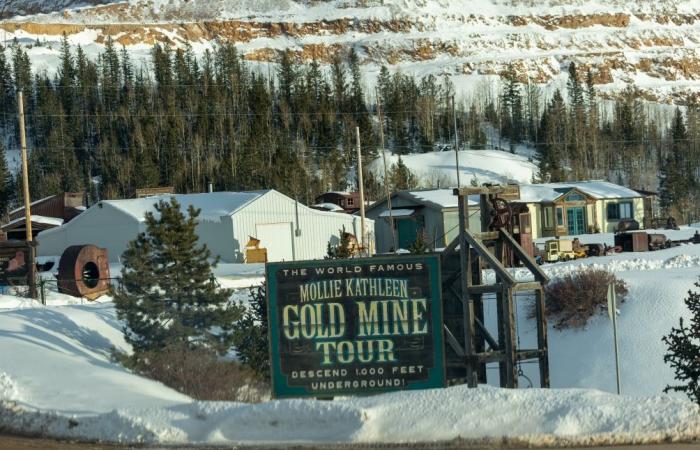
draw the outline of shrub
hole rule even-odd
[[[553,322],[555,328],[577,328],[585,326],[589,318],[602,309],[607,308],[607,294],[609,285],[613,283],[619,304],[623,302],[628,290],[624,281],[616,278],[613,274],[601,269],[593,269],[578,272],[550,282],[545,289],[546,317]]]
[[[212,349],[204,348],[192,348],[181,342],[175,342],[158,351],[145,351],[140,353],[138,357],[117,355],[117,359],[126,367],[143,376],[153,379],[197,400],[258,402],[269,398],[269,388],[255,378],[255,374],[235,361],[220,359]]]

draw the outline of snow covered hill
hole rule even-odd
[[[673,374],[663,361],[664,347],[660,340],[681,317],[689,315],[682,300],[698,278],[700,263],[700,245],[687,245],[655,252],[622,254],[543,266],[552,279],[574,271],[600,266],[614,272],[630,284],[630,297],[619,307],[619,331],[623,397],[612,394],[615,383],[610,322],[603,312],[581,330],[549,330],[551,378],[554,389],[503,390],[485,385],[476,390],[459,386],[445,389],[387,394],[364,398],[346,398],[333,401],[293,400],[272,401],[254,405],[220,402],[196,402],[155,382],[130,374],[109,359],[110,347],[127,350],[111,301],[85,304],[53,292],[47,308],[13,296],[0,296],[0,428],[11,431],[47,434],[58,437],[129,442],[166,443],[205,442],[210,444],[296,442],[407,442],[511,437],[534,445],[656,442],[695,439],[700,435],[700,409],[680,395],[660,395],[665,384],[673,383]],[[261,267],[226,267],[217,270],[217,277],[235,287],[259,282]],[[529,298],[518,298],[518,334],[522,346],[530,346],[535,338],[534,324],[527,319]],[[537,366],[525,364],[520,386],[527,387],[529,378],[537,386]],[[495,304],[486,302],[487,327],[494,327]],[[496,367],[489,367],[490,384],[498,383]]]
[[[512,182],[528,184],[538,177],[538,169],[535,163],[524,156],[503,151],[493,150],[460,150],[459,155],[459,162],[460,184],[466,186],[475,181],[479,185],[486,183],[505,184]],[[456,186],[456,160],[454,151],[442,151],[402,155],[401,160],[417,178],[421,187]],[[368,169],[374,173],[379,179],[383,179],[384,164],[381,156],[369,164]],[[387,167],[397,164],[399,159],[399,155],[391,155],[387,153]]]
[[[30,52],[31,57],[53,67],[56,47],[46,48],[65,32],[73,43],[87,45],[93,54],[99,50],[108,36],[132,50],[137,57],[145,57],[147,47],[158,41],[181,45],[189,41],[197,53],[221,40],[235,42],[246,59],[263,63],[277,60],[281,50],[290,49],[302,60],[327,61],[338,52],[354,47],[366,65],[366,79],[372,83],[380,64],[387,64],[393,69],[418,75],[447,73],[466,93],[484,92],[508,63],[514,65],[522,81],[562,86],[569,61],[576,61],[583,70],[591,69],[596,83],[605,95],[613,95],[632,82],[644,89],[646,98],[664,101],[680,100],[687,91],[700,91],[700,3],[694,0],[619,0],[604,2],[600,0],[332,0],[321,1],[267,0],[132,0],[79,8],[75,6],[102,2],[93,0],[82,2],[70,0],[15,0],[13,12],[23,14],[38,7],[47,14],[21,16],[0,25],[6,38],[30,42],[40,39],[50,43]]]

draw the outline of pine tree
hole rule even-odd
[[[563,181],[565,178],[565,173],[563,167],[563,149],[566,143],[567,127],[566,107],[562,96],[559,90],[556,90],[552,99],[542,117],[540,127],[541,142],[537,147],[539,155],[539,167],[540,179],[554,181]]]
[[[9,209],[12,196],[13,182],[12,177],[7,167],[4,146],[2,140],[0,140],[0,220]]]
[[[659,186],[660,194],[660,205],[663,211],[670,215],[678,214],[682,216],[688,213],[692,172],[689,172],[686,161],[687,151],[687,133],[682,112],[677,108],[670,130],[671,138],[671,147],[669,153],[660,169],[660,182]]]
[[[675,373],[675,380],[682,384],[665,387],[664,392],[674,391],[686,393],[690,399],[700,405],[700,293],[689,290],[688,296],[684,301],[691,314],[689,325],[680,317],[678,328],[673,327],[669,334],[663,337],[663,342],[667,345],[668,351],[664,356],[664,361],[670,364]],[[700,288],[700,283],[695,282],[695,286]]]
[[[391,188],[392,191],[413,189],[417,187],[418,183],[416,177],[404,163],[401,157],[399,156],[398,162],[390,167],[388,176]]]
[[[502,75],[504,79],[504,83],[500,101],[501,107],[501,130],[502,134],[514,142],[519,142],[523,139],[524,120],[522,96],[520,86],[515,69],[511,64]]]
[[[114,293],[115,305],[119,319],[125,322],[124,332],[127,342],[132,345],[137,357],[140,352],[158,350],[170,345],[188,346],[192,348],[205,348],[224,353],[231,347],[234,332],[233,325],[242,315],[241,307],[228,301],[232,291],[218,288],[211,271],[217,260],[210,264],[211,253],[206,245],[197,245],[198,238],[195,229],[200,211],[189,206],[187,218],[182,212],[179,202],[173,196],[169,203],[161,199],[155,206],[156,213],[146,212],[146,231],[130,242],[122,257],[123,265],[121,283]]]
[[[266,286],[263,282],[260,286],[250,288],[249,301],[244,313],[235,326],[234,344],[239,361],[251,369],[262,379],[269,379],[270,371],[267,304],[266,297]]]

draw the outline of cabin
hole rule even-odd
[[[242,192],[218,192],[191,194],[161,195],[146,198],[99,201],[70,222],[38,234],[38,255],[43,256],[61,255],[66,248],[72,245],[91,244],[108,249],[110,261],[117,262],[131,240],[135,239],[140,232],[146,231],[145,216],[147,212],[156,213],[154,206],[159,200],[177,199],[185,214],[190,205],[201,210],[196,230],[200,242],[206,244],[214,256],[219,256],[222,263],[243,263],[246,258],[246,246],[252,237],[259,241],[259,247],[266,249],[267,261],[286,261],[320,259],[326,256],[328,244],[338,244],[343,231],[360,237],[362,218],[344,213],[324,212],[312,209],[274,190]],[[365,238],[367,252],[371,252],[374,247],[373,232],[373,221],[367,220]]]
[[[431,190],[397,191],[391,194],[389,202],[385,199],[376,202],[366,209],[366,216],[374,221],[374,231],[377,253],[384,253],[391,252],[397,249],[408,249],[417,239],[421,232],[431,248],[445,248],[458,234],[459,228],[458,201],[452,189],[433,189]],[[480,214],[478,197],[469,198],[469,228],[480,231]]]
[[[66,192],[61,194],[49,196],[35,201],[30,204],[32,228],[32,237],[35,238],[40,232],[57,227],[69,222],[80,214],[85,211],[85,197],[83,192]],[[22,206],[9,212],[9,221],[0,227],[1,231],[6,234],[7,239],[16,240],[26,240],[25,208]]]
[[[644,225],[646,211],[643,195],[636,191],[610,182],[599,180],[589,181],[520,185],[520,198],[518,202],[527,204],[531,217],[533,239],[544,237],[569,236],[599,232],[608,233],[615,232],[621,220],[632,219]]]
[[[315,206],[317,209],[336,210],[335,208],[328,206],[331,205],[336,205],[345,212],[350,214],[354,213],[360,209],[361,196],[359,192],[331,191],[318,196],[315,200]]]

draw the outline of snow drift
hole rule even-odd
[[[674,380],[672,370],[663,363],[664,346],[660,339],[687,311],[682,299],[699,276],[700,246],[687,245],[657,252],[618,255],[544,266],[551,277],[600,265],[614,272],[630,284],[630,298],[620,306],[619,330],[623,396],[613,395],[615,382],[611,327],[606,314],[596,315],[584,330],[549,330],[552,389],[505,390],[486,385],[474,390],[459,386],[443,389],[394,393],[362,398],[339,398],[334,401],[284,400],[254,404],[195,401],[156,382],[132,374],[110,360],[111,347],[128,351],[111,301],[85,304],[53,292],[46,308],[12,296],[0,296],[0,430],[57,437],[135,443],[207,443],[212,444],[419,442],[464,439],[501,441],[502,437],[534,445],[646,443],[697,439],[700,434],[700,409],[680,395],[660,395],[663,388]],[[535,339],[534,324],[527,319],[528,298],[518,298],[518,335],[524,348]],[[228,282],[242,286],[259,282],[260,267],[245,268],[248,274],[230,274],[236,267],[221,267],[216,275],[229,277]],[[487,326],[493,327],[495,303],[486,301]],[[537,385],[537,365],[523,366],[525,375]],[[497,367],[488,367],[489,383],[498,384]],[[521,386],[527,387],[527,378],[520,378]]]

